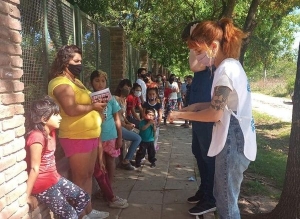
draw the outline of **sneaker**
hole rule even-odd
[[[126,202],[128,201],[125,199],[120,198],[116,196],[116,200],[113,202],[109,202],[109,207],[114,208],[119,208],[123,209],[128,207],[130,205]]]
[[[187,202],[192,204],[196,204],[202,199],[196,196],[191,196],[193,197],[189,197],[187,200]]]
[[[154,162],[150,164],[151,169],[152,168],[156,167],[156,166],[155,162]]]
[[[88,219],[103,219],[109,217],[109,212],[99,211],[94,209],[87,215],[88,217]]]
[[[125,170],[135,170],[134,166],[132,166],[130,162],[126,164],[122,163],[121,164],[121,168]]]
[[[141,167],[141,163],[135,163],[135,167],[137,168]]]
[[[207,213],[210,212],[216,211],[216,205],[214,204],[212,204],[208,202],[203,202],[199,203],[188,211],[189,214],[197,216],[198,215],[202,215]]]

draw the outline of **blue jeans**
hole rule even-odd
[[[131,160],[133,157],[135,152],[139,145],[141,141],[141,137],[139,135],[132,131],[130,131],[127,129],[123,127],[122,128],[122,138],[125,140],[131,141],[132,142],[128,149],[128,151],[125,157],[126,160]]]
[[[235,117],[231,116],[228,134],[226,142],[224,147],[222,151],[216,156],[215,165],[214,196],[216,199],[216,204],[219,216],[220,219],[240,219],[240,212],[238,206],[238,197],[240,192],[240,188],[243,178],[243,173],[247,168],[250,162],[244,155],[244,139],[243,134],[238,121]]]
[[[195,195],[197,197],[202,201],[204,201],[215,204],[215,199],[213,195],[214,174],[215,172],[215,157],[207,157],[208,150],[210,146],[212,133],[213,123],[200,122],[196,122],[192,121],[192,152],[196,159],[199,172],[200,173],[201,183],[197,192]]]

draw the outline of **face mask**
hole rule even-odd
[[[163,79],[159,77],[158,80],[158,82],[161,82],[162,80]]]
[[[135,91],[134,94],[136,97],[140,97],[141,95],[141,91]]]
[[[130,91],[130,90],[125,88],[121,88],[121,95],[125,97],[127,97],[129,95]]]
[[[141,74],[141,78],[145,79],[146,78],[146,74]]]
[[[76,65],[69,64],[68,69],[74,76],[79,76],[82,70],[82,64]]]
[[[208,56],[207,52],[203,52],[205,53],[202,53],[196,56],[197,61],[205,66],[210,67],[214,64],[214,57],[210,56]]]

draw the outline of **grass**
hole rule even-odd
[[[288,85],[288,83],[285,79],[281,78],[269,78],[271,79],[262,80],[254,82],[251,82],[251,88],[252,92],[256,92],[275,97],[289,97],[291,92],[287,89]]]
[[[247,180],[243,185],[243,188],[247,194],[256,195],[266,195],[273,198],[278,199],[279,197],[278,191],[281,191],[283,186],[285,175],[287,156],[289,143],[289,139],[291,124],[287,122],[283,122],[266,114],[260,113],[254,111],[253,115],[256,123],[257,141],[258,148],[257,157],[255,161],[250,163],[248,170],[246,171],[246,175],[250,176],[251,180]]]

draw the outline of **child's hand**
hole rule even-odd
[[[27,198],[27,202],[29,205],[31,211],[33,211],[36,207],[37,209],[38,203],[38,199],[37,201],[36,197],[32,196],[28,196]]]
[[[155,125],[155,120],[150,120],[147,122],[151,125]]]
[[[122,142],[123,144],[122,138],[117,138],[116,140],[115,149],[120,149],[122,146]]]
[[[96,103],[92,103],[94,111],[95,110],[101,112],[104,110],[107,105],[107,103],[94,102]]]
[[[100,170],[104,173],[106,173],[106,169],[105,165],[103,161],[103,160],[102,158],[99,162]]]

